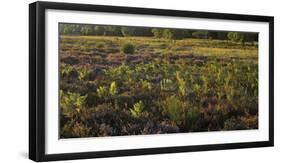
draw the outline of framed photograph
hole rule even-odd
[[[29,158],[35,161],[45,161],[138,155],[243,148],[273,146],[273,51],[274,47],[273,30],[274,17],[266,16],[246,15],[140,8],[47,2],[36,2],[29,5],[29,64],[30,68],[29,95]]]

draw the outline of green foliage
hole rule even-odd
[[[110,86],[109,90],[109,94],[113,96],[117,94],[117,85],[115,81],[111,83]]]
[[[110,84],[109,88],[105,86],[99,86],[97,90],[97,94],[99,98],[106,98],[110,96],[111,94],[111,96],[115,96],[117,94],[118,90],[117,85],[115,81],[114,81]]]
[[[171,57],[175,55],[173,51],[171,50],[166,50],[162,52],[162,56],[166,58],[164,59],[169,59]]]
[[[92,25],[85,25],[81,27],[80,32],[82,35],[94,35],[95,33],[95,31]]]
[[[184,97],[186,94],[186,81],[181,77],[179,72],[177,70],[176,75],[176,79],[178,83],[179,94]]]
[[[183,30],[184,39],[185,38],[191,38],[192,36],[192,34],[190,30]]]
[[[151,30],[155,38],[161,38],[163,33],[163,29],[157,28],[152,28],[152,30]]]
[[[121,31],[123,36],[127,37],[128,36],[152,36],[151,30],[150,28],[138,27],[121,27]]]
[[[85,105],[85,101],[87,97],[88,96],[81,96],[80,94],[76,93],[69,92],[65,92],[61,90],[60,91],[60,105],[61,111],[63,115],[69,118],[72,118],[81,112],[81,111]]]
[[[134,29],[129,27],[123,27],[122,26],[121,31],[124,37],[125,36],[130,36],[134,35]]]
[[[105,35],[108,36],[122,36],[121,27],[117,26],[105,26]]]
[[[197,32],[193,32],[192,35],[194,38],[207,39],[209,35],[209,32],[207,31],[195,31]]]
[[[152,90],[152,84],[149,82],[145,80],[141,79],[141,83],[142,89],[150,91]]]
[[[185,34],[183,30],[177,29],[164,29],[163,32],[163,38],[169,39],[180,40],[178,39],[183,39],[185,36]]]
[[[133,54],[135,51],[135,46],[134,45],[130,43],[127,43],[123,45],[122,46],[120,50],[122,52],[128,54]]]
[[[173,38],[173,34],[171,30],[169,29],[164,29],[163,32],[162,36],[164,37],[162,38],[171,39]]]
[[[245,35],[243,33],[237,32],[229,32],[227,36],[229,40],[236,42],[240,42],[244,43],[245,41]]]
[[[172,90],[173,90],[173,85],[174,87],[173,82],[173,81],[169,79],[162,79],[160,82],[160,86],[161,90],[167,91]]]
[[[74,72],[74,68],[72,66],[65,64],[61,64],[60,67],[60,73],[62,77],[69,76],[69,75],[73,70]]]
[[[225,40],[229,39],[228,32],[218,31],[209,31],[182,29],[159,28],[139,27],[125,27],[101,25],[75,24],[66,24],[60,23],[59,30],[60,34],[65,35],[84,35],[89,36],[93,35],[102,36],[126,36],[124,37],[131,36],[153,36],[157,38],[176,39],[177,40],[185,38],[190,38],[190,37],[202,39],[210,38],[215,39]],[[250,42],[259,41],[256,33],[229,32],[230,33],[239,33],[244,35],[244,42]]]
[[[94,28],[95,34],[100,35],[105,35],[106,30],[105,26],[95,26]]]
[[[244,33],[244,36],[245,42],[250,42],[255,43],[253,42],[258,41],[258,35],[255,33]]]
[[[144,108],[144,105],[142,101],[140,101],[134,104],[132,109],[130,109],[131,115],[135,118],[139,118],[141,115]]]
[[[73,34],[71,35],[79,34],[80,32],[81,27],[77,24],[64,24],[60,23],[59,26],[59,30],[60,34],[66,35]]]
[[[80,81],[81,81],[85,79],[90,72],[87,68],[82,68],[78,70],[78,75],[79,73],[78,78]]]
[[[96,45],[97,48],[104,48],[105,46],[106,45],[102,42],[98,42]]]
[[[118,80],[122,79],[127,80],[128,80],[133,73],[133,72],[129,66],[124,64],[121,65],[117,67],[113,67],[106,70],[105,71],[106,76],[110,79],[115,81]]]
[[[184,107],[182,102],[177,98],[179,97],[173,96],[169,97],[167,97],[163,103],[164,111],[165,114],[168,115],[169,118],[175,122],[179,124],[182,123],[183,119],[183,115],[184,111],[183,112]]]
[[[196,124],[198,120],[200,117],[200,109],[195,106],[189,105],[184,106],[188,108],[185,108],[184,113],[185,119],[184,117],[184,122],[187,129],[191,131],[197,128]]]
[[[97,90],[97,93],[98,97],[102,98],[106,98],[108,96],[108,92],[105,86],[99,86]]]

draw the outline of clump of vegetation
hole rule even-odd
[[[190,131],[196,131],[198,128],[197,124],[200,118],[200,109],[196,107],[191,105],[191,106],[186,104],[186,106],[184,116],[184,120],[185,130]]]
[[[81,96],[80,94],[76,93],[69,92],[65,92],[61,90],[60,89],[59,95],[60,93],[60,104],[61,112],[64,116],[68,118],[72,118],[80,114],[81,110],[84,109],[85,105],[85,101],[87,97],[88,96]]]
[[[104,48],[105,46],[106,45],[102,42],[98,42],[96,45],[97,48]]]
[[[117,91],[117,85],[115,81],[111,83],[110,85],[109,92],[111,96],[112,94],[112,96],[116,95]]]
[[[190,32],[188,30],[176,29],[166,29],[152,28],[151,31],[153,34],[155,38],[161,38],[177,40],[181,40],[181,39],[190,37]]]
[[[140,101],[134,104],[132,109],[130,109],[130,111],[133,117],[135,118],[139,118],[141,115],[144,108],[144,105],[142,101]]]
[[[186,94],[186,81],[182,78],[181,77],[179,72],[177,71],[176,73],[176,77],[178,84],[179,93],[183,98]]]
[[[109,87],[101,86],[100,85],[97,89],[97,93],[98,97],[102,98],[106,98],[111,95],[111,96],[115,96],[117,94],[118,90],[117,85],[115,81],[111,82],[111,83]]]
[[[152,28],[152,32],[155,38],[161,38],[163,34],[163,29],[156,28]]]
[[[169,118],[175,122],[179,124],[182,123],[183,119],[184,110],[184,106],[182,102],[175,96],[170,96],[172,97],[167,97],[165,101],[163,103],[164,110],[164,114],[168,115]]]
[[[184,34],[186,34],[184,30],[176,29],[165,29],[163,32],[163,37],[167,39],[179,40],[183,39],[186,35]]]
[[[108,96],[108,92],[105,86],[99,86],[97,90],[97,93],[98,97],[102,98],[106,98]]]
[[[127,43],[123,45],[122,46],[120,50],[122,52],[126,54],[133,54],[135,51],[135,46],[134,45],[130,43]]]
[[[172,80],[168,79],[162,79],[160,82],[160,89],[164,91],[166,91],[173,90],[174,86],[174,84]]]
[[[73,74],[75,71],[75,69],[71,66],[67,64],[64,64],[64,63],[60,65],[60,74],[62,77],[66,77],[65,78],[70,76],[72,72]]]
[[[82,68],[78,70],[78,75],[79,73],[78,78],[80,81],[85,80],[85,78],[89,75],[90,71],[86,68]]]
[[[142,89],[150,91],[152,90],[152,84],[149,82],[145,80],[141,79],[141,81]]]

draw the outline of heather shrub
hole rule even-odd
[[[122,46],[120,50],[122,52],[126,54],[133,54],[135,51],[135,46],[134,45],[130,43],[127,43],[123,45]]]

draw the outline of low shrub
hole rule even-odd
[[[128,54],[133,54],[135,51],[135,46],[134,45],[130,43],[125,43],[127,44],[122,45],[121,50],[120,48],[121,52]]]
[[[96,45],[97,48],[104,48],[105,46],[106,45],[102,42],[98,42]]]

